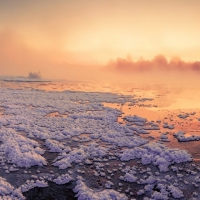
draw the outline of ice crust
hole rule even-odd
[[[71,150],[71,148],[69,147],[65,147],[67,146],[63,145],[59,142],[55,140],[48,139],[45,141],[45,145],[50,149],[50,152],[70,152]]]
[[[62,174],[62,175],[53,180],[53,182],[55,182],[57,184],[64,184],[68,183],[72,180],[74,179],[68,174]]]
[[[165,172],[168,171],[169,164],[170,165],[174,163],[180,163],[185,162],[192,161],[192,159],[191,155],[184,150],[176,149],[169,149],[164,146],[164,145],[156,143],[150,143],[145,145],[141,147],[136,147],[132,149],[128,149],[124,150],[122,154],[120,156],[121,161],[126,161],[137,158],[141,159],[143,165],[146,165],[151,163],[157,166],[161,172]]]
[[[124,119],[130,122],[139,122],[143,124],[147,121],[145,118],[140,117],[136,115],[132,116],[125,116]]]
[[[130,199],[120,191],[113,190],[115,183],[112,178],[114,177],[120,180],[123,186],[124,182],[144,186],[135,192],[139,195],[147,195],[149,199],[160,199],[179,198],[183,197],[183,193],[177,184],[180,179],[185,184],[190,182],[179,172],[179,168],[171,165],[192,161],[191,155],[184,150],[176,149],[169,149],[164,145],[152,142],[148,139],[143,138],[138,134],[148,134],[150,131],[159,130],[159,124],[152,122],[148,122],[146,118],[140,117],[136,115],[124,117],[125,123],[121,124],[117,122],[119,116],[122,115],[122,111],[115,109],[103,106],[103,102],[123,104],[129,101],[131,106],[140,101],[149,100],[144,98],[140,100],[135,99],[131,96],[127,96],[108,93],[92,93],[67,91],[61,92],[48,92],[32,90],[28,90],[0,89],[0,98],[1,106],[4,110],[4,116],[0,118],[0,164],[4,171],[10,175],[25,166],[24,173],[27,180],[18,188],[13,187],[6,179],[0,178],[0,197],[11,199],[24,199],[23,193],[35,187],[48,187],[47,181],[52,181],[58,184],[65,184],[76,180],[76,186],[74,190],[79,200],[88,199],[106,199],[117,200]],[[83,176],[88,172],[80,167],[85,165],[94,167],[94,173],[93,177],[105,180],[100,189],[93,189],[87,186],[87,179],[77,178],[77,172]],[[48,164],[45,155],[47,153],[57,156],[50,167],[58,169],[59,173],[41,177],[39,169],[36,174],[29,175],[33,166],[44,168]],[[150,168],[145,169],[125,168],[127,162],[112,170],[109,168],[111,161],[117,162],[128,161],[134,159],[139,159],[144,168],[151,166],[160,171],[153,172]],[[189,170],[188,173],[195,177],[193,181],[193,186],[196,187],[200,182],[196,171]],[[50,113],[58,112],[60,115],[64,115],[67,117],[49,117]],[[164,123],[163,128],[174,129],[173,124]],[[173,176],[159,172],[167,172],[170,170],[177,174]],[[167,140],[167,135],[162,133],[161,140]],[[178,134],[174,136],[178,138],[183,138],[184,134]],[[66,174],[66,169],[73,166],[70,170]],[[30,177],[35,180],[29,180]]]
[[[184,119],[190,116],[188,115],[190,114],[186,113],[184,114],[179,114],[178,117]]]
[[[35,187],[48,187],[48,183],[43,180],[35,180],[37,181],[31,180],[27,180],[25,184],[21,185],[21,186],[20,188],[22,192],[26,192],[29,191],[29,190],[34,188]]]
[[[16,200],[25,200],[25,198],[22,193],[20,189],[16,189],[4,179],[5,178],[0,177],[0,199],[1,199],[5,200],[3,199],[11,200],[15,199]]]
[[[102,191],[95,191],[87,187],[85,183],[81,180],[78,180],[77,183],[77,185],[74,190],[77,194],[78,200],[128,200],[128,199],[125,194],[120,194],[120,193],[116,191],[111,189],[107,189]]]
[[[176,133],[175,132],[174,137],[175,137],[179,140],[178,141],[182,142],[195,141],[195,140],[199,141],[200,140],[200,136],[194,136],[194,135],[187,137],[185,137],[185,132],[180,131]]]
[[[0,140],[3,144],[0,146],[0,150],[5,154],[3,155],[7,155],[8,160],[20,167],[30,167],[36,165],[43,166],[41,165],[46,165],[47,163],[44,157],[40,156],[45,152],[39,146],[37,142],[34,141],[17,134],[14,130],[6,129],[1,129],[0,132]]]
[[[95,143],[93,143],[88,146],[84,146],[82,145],[78,148],[76,148],[69,153],[63,153],[57,158],[55,163],[54,164],[54,165],[59,167],[59,169],[65,169],[72,166],[71,164],[74,163],[79,163],[84,161],[88,159],[89,158],[98,157],[102,157],[106,155],[107,155],[107,149],[103,147],[101,147],[97,144]]]

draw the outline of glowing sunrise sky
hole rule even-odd
[[[158,54],[162,54],[169,58],[175,56],[179,56],[185,60],[192,61],[200,59],[200,0],[92,0],[19,0],[0,0],[0,74],[5,75],[27,75],[29,71],[40,71],[47,77],[64,77],[63,72],[69,73],[69,70],[82,68],[89,69],[88,66],[97,67],[101,65],[105,65],[110,59],[115,59],[118,57],[126,57],[129,53],[133,59],[138,59],[141,55],[145,58],[150,59]],[[59,71],[55,74],[55,68]]]

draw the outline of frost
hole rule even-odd
[[[12,163],[13,163],[20,167],[30,167],[36,165],[43,166],[41,165],[46,165],[47,163],[44,157],[41,156],[44,152],[39,146],[37,142],[34,141],[24,137],[17,134],[12,130],[5,129],[1,129],[0,132],[0,140],[4,143],[0,146],[0,150],[4,152],[4,154],[8,156],[8,159],[10,159]]]
[[[55,182],[57,184],[64,184],[68,183],[72,180],[74,179],[68,174],[62,174],[62,175],[53,180],[53,182]]]
[[[114,185],[111,181],[107,181],[105,184],[105,188],[109,189],[112,188],[113,184]]]
[[[131,182],[136,182],[138,178],[135,176],[133,176],[135,175],[130,172],[132,171],[128,172],[123,176],[120,176],[120,179],[124,181]]]
[[[63,151],[67,152],[71,151],[70,147],[66,147],[59,142],[55,140],[48,139],[45,141],[45,145],[50,149],[50,152],[63,152]]]
[[[93,143],[88,146],[85,146],[81,145],[79,149],[75,149],[69,153],[68,154],[64,152],[58,157],[53,165],[59,167],[59,169],[65,169],[69,167],[71,167],[71,163],[79,163],[85,160],[85,162],[88,158],[93,157],[101,157],[106,155],[107,153],[107,149],[103,147],[98,146],[98,144],[94,143]]]
[[[130,122],[138,122],[144,124],[147,120],[144,118],[140,117],[136,115],[132,116],[125,116],[124,119]]]
[[[77,196],[79,200],[103,200],[107,199],[118,200],[128,200],[128,198],[124,195],[126,194],[121,194],[118,192],[111,189],[107,189],[102,191],[96,191],[89,188],[88,188],[82,180],[78,180],[77,183],[77,185],[73,191],[77,193],[76,197]]]
[[[160,192],[155,191],[152,195],[151,198],[153,198],[155,200],[168,200],[168,198],[169,200],[168,195],[160,193]]]
[[[103,102],[117,103],[122,105],[130,101],[130,106],[134,105],[138,101],[131,96],[127,96],[108,93],[64,91],[65,92],[47,92],[25,89],[26,90],[0,89],[1,94],[0,99],[4,114],[0,119],[0,164],[5,176],[12,180],[14,174],[17,184],[24,182],[31,178],[35,180],[28,181],[16,190],[12,185],[1,186],[2,194],[3,198],[12,198],[22,195],[22,191],[27,191],[34,187],[47,187],[47,181],[52,181],[58,184],[64,184],[68,183],[80,173],[84,178],[91,174],[92,181],[97,179],[103,180],[98,189],[89,188],[82,180],[78,179],[76,189],[78,199],[128,199],[124,194],[120,194],[128,184],[128,187],[124,190],[130,198],[135,195],[136,188],[143,199],[163,199],[178,198],[183,195],[180,188],[188,186],[199,192],[198,184],[200,183],[199,173],[195,165],[186,170],[184,164],[178,167],[174,164],[192,161],[191,155],[185,151],[178,149],[171,149],[161,144],[152,142],[152,139],[157,139],[157,136],[153,137],[139,134],[148,134],[163,127],[161,121],[152,121],[148,122],[147,119],[137,116],[125,116],[123,124],[118,123],[118,118],[123,119],[124,113],[120,110],[103,106]],[[159,142],[165,141],[169,141],[167,133],[163,133],[159,132],[161,137]],[[70,172],[63,171],[64,174],[54,174],[61,171],[51,165],[57,166],[60,169],[65,169],[73,166]],[[163,128],[173,129],[175,125],[164,122]],[[182,140],[187,140],[184,134],[178,134],[174,136]],[[140,159],[132,162],[124,163],[120,161],[128,161],[132,159]],[[134,190],[128,188],[131,185],[138,185]],[[46,175],[42,175],[48,168],[50,174]],[[50,117],[50,113],[58,113],[57,117],[56,115]],[[119,192],[110,189],[111,187],[116,188]],[[122,186],[119,180],[125,181]],[[197,140],[196,136],[189,139]],[[134,163],[135,167],[127,165]],[[25,167],[30,169],[20,169],[20,167]],[[45,158],[49,161],[47,168],[46,166],[47,162]],[[87,171],[86,166],[92,171]],[[185,166],[191,166],[188,162]],[[31,167],[35,165],[40,167]],[[148,168],[143,165],[149,165]],[[107,189],[103,188],[104,184]],[[4,180],[5,184],[9,184]]]
[[[188,115],[190,114],[186,113],[184,114],[179,114],[178,117],[184,119],[190,116]]]
[[[115,144],[121,147],[125,146],[129,147],[133,147],[140,146],[144,144],[148,143],[148,140],[140,138],[141,137],[135,136],[116,136],[113,134],[114,135],[108,134],[110,135],[102,136],[102,140],[105,141]]]
[[[48,184],[43,180],[35,180],[37,181],[31,180],[27,180],[26,183],[20,186],[22,192],[25,192],[29,191],[29,190],[34,188],[35,187],[48,187]]]
[[[170,129],[174,129],[174,125],[172,125],[174,124],[170,125],[166,122],[164,122],[163,127],[164,128]]]
[[[4,178],[0,177],[0,200],[2,195],[4,197],[1,199],[10,199],[23,200],[23,199],[25,200],[25,198],[21,192],[22,191],[20,191],[17,189],[16,189],[5,180]]]
[[[124,150],[122,154],[120,154],[120,160],[123,161],[127,161],[133,159],[139,158],[142,160],[142,164],[144,164],[144,165],[152,163],[152,164],[157,165],[161,172],[164,171],[168,171],[169,164],[170,165],[174,163],[180,163],[185,162],[192,161],[192,159],[191,155],[186,152],[186,151],[178,149],[170,149],[161,144],[154,143],[150,143],[150,144],[143,145],[142,147],[136,147],[132,149],[128,149]]]
[[[184,197],[183,192],[179,189],[178,188],[173,186],[174,185],[170,185],[168,188],[174,198],[180,198]]]
[[[170,140],[168,138],[167,133],[163,133],[161,136],[161,141],[166,142],[170,142]]]
[[[176,133],[175,132],[174,137],[176,137],[177,138],[179,142],[184,142],[193,141],[198,140],[196,141],[200,140],[200,136],[194,136],[194,135],[187,137],[185,137],[185,132],[180,131]]]

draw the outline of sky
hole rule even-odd
[[[115,60],[118,58],[126,58],[130,55],[132,60],[137,60],[142,57],[149,60],[153,59],[157,55],[163,55],[168,59],[175,57],[179,57],[184,60],[193,62],[200,59],[200,26],[199,22],[200,16],[200,0],[110,0],[103,0],[99,1],[89,0],[27,0],[0,0],[0,75],[28,75],[28,71],[41,71],[42,76],[47,77],[63,78],[76,77],[80,78],[92,73],[95,74],[95,70],[100,68],[105,65],[111,60]]]

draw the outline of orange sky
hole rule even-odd
[[[200,26],[199,22],[200,16],[200,0],[105,0],[98,1],[90,0],[50,0],[46,1],[36,0],[32,1],[14,0],[0,0],[0,74],[5,75],[27,75],[29,71],[41,71],[44,77],[68,78],[70,76],[76,76],[79,72],[79,76],[89,73],[92,69],[101,65],[105,65],[110,59],[115,59],[119,57],[125,58],[129,53],[135,61],[141,56],[147,59],[152,59],[156,54],[164,54],[168,59],[174,56],[180,56],[183,60],[190,61],[200,60]]]

